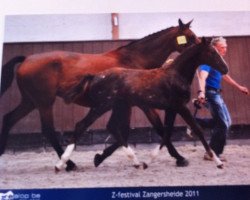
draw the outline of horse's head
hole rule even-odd
[[[227,64],[223,58],[219,53],[211,44],[210,40],[208,40],[203,37],[202,40],[201,44],[199,44],[200,48],[200,53],[199,64],[206,64],[211,66],[215,69],[219,71],[223,74],[225,74],[228,72],[228,68]]]
[[[190,26],[193,20],[192,20],[186,24],[183,23],[181,19],[178,20],[179,26],[175,27],[176,31],[175,32],[175,42],[174,40],[176,47],[176,51],[181,52],[188,47],[194,44],[196,44],[200,43],[200,40],[196,35],[190,28]]]
[[[123,65],[132,66],[139,68],[150,69],[162,66],[171,53],[176,52],[181,52],[188,47],[194,44],[200,43],[200,41],[196,35],[191,31],[190,27],[191,21],[185,24],[179,19],[179,26],[170,27],[155,33],[149,35],[139,40],[134,41],[128,44],[117,49],[112,51],[112,54],[118,54],[120,57],[120,61]]]

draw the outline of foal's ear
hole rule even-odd
[[[208,38],[202,37],[202,44],[207,45],[211,44],[211,38]]]
[[[200,42],[204,45],[206,45],[210,44],[210,41],[207,41],[209,40],[204,37],[203,36],[201,41],[203,42]]]
[[[202,37],[202,44],[206,44],[206,40],[205,37]]]

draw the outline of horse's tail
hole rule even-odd
[[[90,74],[83,76],[83,77],[79,83],[76,86],[72,87],[68,92],[67,91],[63,97],[66,103],[70,103],[74,101],[79,95],[83,95],[84,94],[88,91],[90,82],[93,80],[94,76],[95,75],[91,75]]]
[[[3,65],[2,69],[1,86],[0,96],[2,96],[10,86],[14,78],[14,69],[16,65],[16,64],[21,63],[25,60],[26,57],[24,56],[17,56],[13,58],[5,64]]]

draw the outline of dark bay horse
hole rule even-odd
[[[195,34],[189,29],[191,22],[185,24],[179,19],[179,25],[175,27],[171,27],[148,36],[139,40],[130,43],[117,49],[101,54],[85,54],[70,52],[57,51],[31,55],[27,57],[23,56],[18,56],[12,59],[3,66],[2,70],[1,91],[1,96],[8,89],[12,82],[14,75],[14,69],[15,65],[21,63],[16,72],[16,77],[18,86],[22,96],[21,103],[12,111],[6,114],[3,118],[3,124],[0,137],[0,156],[4,153],[10,129],[21,119],[35,109],[38,109],[41,121],[42,131],[57,153],[60,158],[63,153],[63,150],[55,134],[52,108],[55,102],[56,96],[62,97],[72,88],[79,83],[81,77],[87,74],[95,74],[104,70],[115,67],[142,69],[151,69],[161,66],[170,54],[175,51],[181,51],[192,44],[199,41]],[[76,104],[87,107],[91,106],[91,102],[83,95],[74,100]],[[69,159],[66,170],[71,170],[75,168],[75,164]],[[116,117],[112,114],[109,124],[116,124],[112,121]],[[119,129],[112,126],[114,130]]]
[[[68,160],[80,135],[98,118],[103,114],[114,107],[118,102],[122,102],[130,106],[137,106],[143,109],[148,108],[156,108],[169,111],[170,110],[180,115],[198,136],[208,154],[213,157],[216,162],[218,167],[223,167],[222,163],[206,142],[201,128],[196,122],[186,105],[190,99],[190,87],[197,68],[200,64],[207,64],[212,66],[223,74],[228,73],[228,67],[224,60],[204,37],[201,43],[191,46],[180,55],[177,58],[169,67],[164,67],[156,69],[146,70],[135,69],[113,68],[95,75],[88,75],[84,76],[80,84],[70,91],[65,98],[68,102],[72,101],[79,96],[85,96],[91,101],[91,108],[89,112],[83,120],[77,124],[74,137],[72,139],[72,143],[68,145],[60,161],[56,167],[60,169],[64,162]],[[170,155],[178,159],[183,159],[171,143],[170,137],[171,135],[168,131],[165,132],[161,146],[166,145]],[[133,159],[134,155],[129,147],[126,139],[121,135],[112,135],[128,152]],[[137,164],[139,164],[137,160],[133,160]]]

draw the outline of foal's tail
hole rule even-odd
[[[91,75],[90,74],[83,76],[83,77],[79,83],[76,86],[72,87],[68,92],[67,91],[63,97],[66,103],[70,103],[74,101],[79,95],[83,95],[84,94],[88,91],[90,82],[93,80],[94,76],[95,75]]]
[[[16,64],[21,63],[25,60],[26,57],[24,56],[17,56],[13,58],[5,64],[3,65],[2,69],[1,86],[0,96],[2,96],[10,86],[14,78],[14,69],[16,65]]]

